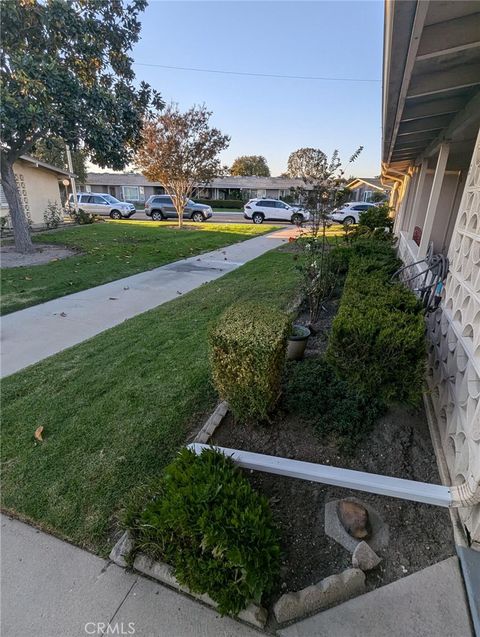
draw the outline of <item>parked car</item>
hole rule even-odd
[[[119,201],[119,200],[107,193],[91,193],[77,193],[77,199],[79,208],[89,213],[97,215],[109,216],[113,219],[129,218],[137,211],[133,204]],[[68,201],[68,209],[73,210],[73,195],[70,193]]]
[[[297,207],[291,206],[280,200],[263,198],[256,198],[248,201],[244,208],[244,217],[251,220],[256,224],[261,224],[265,220],[279,221],[277,220],[289,221],[296,224],[300,224],[310,219],[309,212]]]
[[[150,217],[155,221],[160,221],[169,218],[179,218],[176,209],[170,196],[166,195],[154,195],[149,198],[145,204],[145,214]],[[212,217],[212,208],[208,205],[197,203],[189,199],[184,210],[184,218],[197,222],[202,222]]]
[[[338,223],[342,223],[348,225],[359,222],[359,217],[362,212],[376,205],[375,203],[360,202],[348,202],[336,209],[329,215],[328,215],[331,220]]]

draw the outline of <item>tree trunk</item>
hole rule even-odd
[[[34,247],[31,239],[29,226],[24,212],[16,182],[13,168],[13,164],[3,152],[1,155],[1,181],[4,192],[9,208],[9,213],[11,218],[13,230],[16,251],[23,253],[30,253],[34,251]]]
[[[183,221],[184,207],[182,207],[177,210],[178,220],[178,224],[179,228],[183,228]]]

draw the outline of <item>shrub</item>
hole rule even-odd
[[[386,404],[398,402],[416,403],[421,395],[426,352],[424,333],[425,329],[421,306],[413,293],[400,283],[392,283],[389,279],[399,264],[392,249],[388,244],[372,240],[360,240],[354,246],[350,261],[349,269],[338,313],[334,320],[327,352],[328,359],[342,378],[348,380],[362,397],[378,400]],[[378,253],[372,250],[375,245]]]
[[[3,236],[4,232],[9,229],[9,224],[10,218],[8,214],[6,215],[0,216],[0,236]]]
[[[280,553],[278,533],[273,523],[267,500],[253,490],[248,481],[230,459],[212,450],[204,450],[200,456],[187,449],[182,449],[178,456],[166,469],[156,497],[149,503],[140,515],[130,517],[130,529],[136,550],[140,550],[155,559],[162,559],[174,567],[175,575],[179,582],[197,593],[206,593],[217,602],[220,613],[235,615],[253,600],[259,603],[263,594],[271,591],[279,571]]]
[[[44,223],[48,229],[53,229],[57,228],[63,220],[63,214],[61,209],[57,202],[51,202],[49,199],[48,203],[47,208],[44,213]]]
[[[331,365],[322,358],[310,358],[303,361],[288,363],[285,378],[283,401],[288,411],[295,413],[302,419],[312,424],[320,435],[333,435],[341,448],[347,450],[353,450],[371,429],[382,410],[380,405],[374,400],[365,400],[355,392],[348,382],[340,379]]]
[[[321,235],[297,238],[297,244],[303,248],[297,267],[301,274],[301,287],[308,304],[310,324],[318,322],[323,303],[331,297],[335,290],[339,277],[338,264],[338,258],[332,258],[332,251],[326,239],[325,232]]]
[[[385,235],[385,228],[390,234],[393,229],[393,219],[390,215],[390,208],[387,202],[379,205],[370,207],[366,210],[360,213],[359,220],[359,228],[365,228],[372,232],[380,230],[379,236]]]
[[[243,421],[251,419],[266,419],[268,414],[275,405],[280,393],[282,376],[285,360],[286,341],[290,322],[288,316],[276,308],[253,302],[233,305],[225,311],[210,335],[212,372],[214,383],[220,396],[227,401],[235,417]]]
[[[72,208],[70,215],[73,220],[80,225],[87,225],[95,223],[98,220],[96,216],[90,213],[86,212],[82,209],[79,209],[77,213]]]
[[[245,203],[244,201],[237,199],[221,200],[199,199],[194,199],[195,202],[211,206],[214,209],[229,209],[227,208],[235,209],[239,209],[243,210]]]

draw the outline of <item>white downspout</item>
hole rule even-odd
[[[451,487],[386,476],[296,460],[198,443],[192,443],[186,446],[198,455],[205,449],[212,449],[229,457],[239,466],[243,468],[326,484],[343,488],[356,490],[451,508],[473,506],[480,503],[480,482],[472,476],[461,485]]]

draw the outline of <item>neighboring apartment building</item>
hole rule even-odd
[[[33,227],[43,226],[44,222],[44,214],[49,203],[57,203],[61,208],[62,204],[61,190],[65,190],[66,186],[62,183],[64,180],[69,182],[72,176],[69,172],[24,154],[14,165],[14,171],[21,199],[26,216]],[[5,217],[9,212],[8,205],[2,188],[0,186],[0,216]]]
[[[232,176],[213,179],[207,186],[199,186],[195,195],[200,198],[216,200],[241,199],[246,201],[256,197],[280,199],[291,195],[291,189],[303,185],[302,180],[279,177],[239,177]],[[123,201],[128,201],[134,203],[143,203],[152,195],[161,194],[165,191],[159,182],[150,182],[141,173],[91,173],[87,174],[87,183],[83,186],[87,191],[96,192],[106,192]]]
[[[443,479],[450,484],[461,485],[466,506],[458,510],[458,526],[464,531],[466,540],[473,548],[480,548],[480,282],[480,4],[476,2],[440,2],[424,0],[420,2],[386,2],[385,26],[383,108],[383,150],[382,183],[392,185],[390,201],[396,208],[395,231],[399,239],[399,253],[405,263],[412,264],[411,272],[424,270],[425,262],[416,264],[432,252],[447,255],[450,263],[440,306],[428,315],[429,357],[427,378],[429,390],[426,405],[440,469],[446,466]],[[412,285],[421,286],[424,278],[418,278]]]

